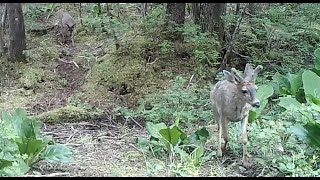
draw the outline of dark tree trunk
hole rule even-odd
[[[224,32],[224,26],[221,16],[225,14],[226,7],[226,3],[205,3],[203,7],[202,16],[203,14],[203,19],[201,25],[201,27],[203,31],[214,32],[214,31],[218,33],[219,39],[222,43],[223,42]]]
[[[5,4],[1,3],[2,5],[2,9],[3,9],[1,21],[0,26],[0,56],[2,56],[6,53],[5,50],[5,38],[4,40],[5,36],[5,22],[7,15],[7,8]]]
[[[236,10],[235,14],[238,15],[240,10],[240,3],[236,3]]]
[[[148,3],[143,3],[143,16],[147,16],[148,7]]]
[[[199,25],[200,23],[200,15],[201,11],[200,8],[201,4],[199,3],[192,3],[192,9],[191,7],[192,11],[192,14],[194,22],[194,23]]]
[[[25,57],[23,53],[23,52],[26,48],[26,42],[25,29],[23,13],[21,3],[8,3],[6,4],[7,8],[9,27],[9,33],[8,54],[8,59],[12,61],[25,61]]]
[[[169,27],[171,25],[173,25],[173,27],[179,27],[184,24],[185,20],[185,10],[186,4],[184,3],[167,3],[167,13],[169,22],[168,23]],[[170,38],[178,41],[183,41],[183,37],[181,32],[175,32],[172,35],[174,36]]]
[[[248,7],[249,11],[250,14],[255,15],[255,7],[254,3],[249,3]]]

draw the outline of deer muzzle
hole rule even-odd
[[[260,102],[261,101],[257,100],[253,102],[252,105],[254,108],[259,108],[260,106]]]

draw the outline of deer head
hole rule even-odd
[[[248,63],[247,62],[244,73],[244,77],[243,77],[239,74],[235,68],[231,68],[231,73],[225,70],[223,72],[226,79],[228,81],[232,83],[236,84],[238,90],[237,94],[240,95],[236,98],[240,98],[242,99],[247,103],[252,105],[253,107],[258,108],[260,107],[260,101],[258,100],[256,95],[257,91],[257,87],[255,84],[255,80],[257,75],[263,68],[261,65],[257,66],[254,70],[253,67]]]

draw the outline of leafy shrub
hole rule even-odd
[[[45,160],[51,163],[63,163],[68,162],[72,160],[72,153],[69,148],[62,144],[54,143],[52,137],[44,136],[40,133],[40,121],[32,117],[31,118],[27,117],[26,112],[21,109],[17,109],[12,112],[2,112],[2,116],[0,122],[0,150],[0,176],[20,176],[26,173],[33,165],[42,160]]]
[[[135,112],[130,111],[124,108],[118,108],[114,110],[118,111],[125,115],[130,116],[141,116],[145,117],[147,121],[156,123],[161,122],[172,122],[176,119],[180,119],[184,123],[189,123],[201,120],[207,121],[211,121],[213,118],[211,106],[209,102],[209,89],[201,89],[196,86],[196,84],[190,84],[188,91],[184,87],[187,81],[184,77],[177,76],[173,83],[173,87],[167,90],[163,93],[155,96],[150,96],[141,101],[140,105]],[[151,109],[145,106],[151,106]]]

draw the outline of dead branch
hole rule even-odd
[[[78,68],[79,68],[78,64],[74,61],[67,61],[60,59],[57,60],[67,63],[72,64],[73,64]]]
[[[189,88],[191,83],[194,76],[193,74],[190,79],[186,88],[186,90],[187,92]]]
[[[246,9],[248,5],[249,4],[246,4],[242,11],[241,15],[238,20],[236,26],[229,42],[227,42],[227,49],[225,54],[220,65],[219,69],[214,73],[213,74],[213,79],[215,79],[217,74],[223,70],[227,69],[226,68],[227,62],[229,62],[234,48],[234,43],[236,40],[239,33],[239,28],[243,18],[245,14]]]
[[[246,59],[250,57],[248,56],[247,56],[240,54],[234,50],[232,50],[232,54],[233,53],[236,55],[242,57],[240,58],[245,58]]]

